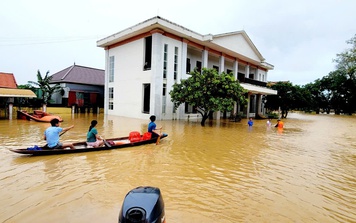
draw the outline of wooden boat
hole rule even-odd
[[[73,143],[75,149],[66,148],[64,149],[50,149],[45,146],[37,146],[21,149],[10,149],[10,151],[17,153],[37,156],[42,155],[68,154],[69,153],[78,153],[96,151],[116,149],[120,149],[122,148],[138,146],[146,144],[155,143],[157,142],[157,138],[153,138],[145,139],[145,136],[139,134],[139,138],[126,137],[112,138],[104,140],[105,145],[101,147],[93,147],[87,146],[86,142],[79,142]],[[168,134],[163,134],[160,139],[164,138],[168,136]]]
[[[23,110],[18,110],[17,113],[17,118],[19,119],[28,120],[32,120],[40,122],[49,122],[53,119],[56,118],[61,122],[64,120],[59,116],[53,115],[46,112],[44,112],[40,110],[34,110],[34,112],[32,113],[28,113],[27,111]]]

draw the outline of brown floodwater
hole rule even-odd
[[[36,145],[44,145],[43,132],[50,124],[23,120],[0,120],[0,198],[0,222],[7,223],[47,222],[58,223],[94,222],[107,223],[117,222],[122,203],[127,192],[138,186],[154,186],[160,188],[164,199],[167,223],[205,222],[203,223],[257,222],[356,222],[356,117],[329,115],[310,115],[295,113],[290,113],[282,132],[266,127],[266,120],[255,120],[252,128],[248,128],[246,118],[239,123],[222,120],[201,127],[198,121],[157,121],[157,126],[163,126],[163,132],[168,133],[168,137],[161,140],[159,145],[151,144],[133,148],[73,154],[36,157],[31,157],[14,153],[7,149],[14,148],[24,148]],[[84,141],[91,119],[97,119],[99,123],[97,127],[99,134],[106,138],[128,135],[130,131],[146,132],[148,120],[142,120],[111,116],[87,114],[61,114],[64,120],[61,126],[66,127],[74,123],[74,128],[60,137],[62,142]]]

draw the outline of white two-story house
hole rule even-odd
[[[235,77],[248,92],[249,102],[247,106],[235,106],[235,113],[243,112],[248,118],[264,114],[263,101],[263,95],[277,94],[276,91],[266,87],[268,70],[274,69],[272,65],[267,63],[245,32],[241,31],[215,35],[202,35],[179,25],[157,16],[105,38],[97,41],[97,46],[105,49],[106,64],[105,73],[105,89],[104,110],[105,114],[136,118],[147,119],[152,114],[156,115],[158,120],[183,119],[190,117],[199,117],[189,105],[182,105],[175,111],[169,94],[173,84],[189,77],[190,72],[195,68],[214,68],[221,72],[232,72]],[[223,112],[216,112],[215,118],[219,119]]]

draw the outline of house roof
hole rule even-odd
[[[32,91],[28,89],[22,89],[4,88],[0,88],[0,97],[19,97],[32,98],[36,98],[36,94]]]
[[[215,35],[209,34],[203,35],[160,17],[157,16],[133,26],[119,32],[97,41],[97,46],[105,48],[121,42],[128,39],[147,33],[155,29],[159,29],[165,32],[169,33],[186,40],[200,44],[209,48],[243,60],[257,65],[269,70],[274,69],[273,65],[266,63],[264,58],[250,39],[245,31],[239,31]],[[251,50],[242,52],[234,50],[233,48],[239,49],[242,46],[235,46],[239,42],[233,41],[228,37],[237,38],[241,37],[245,40],[243,42],[247,44],[250,49]],[[253,53],[254,57],[250,57],[251,53]],[[234,47],[231,47],[231,44],[235,44]],[[250,55],[246,54],[248,51]]]
[[[12,73],[6,73],[0,72],[0,80],[1,78],[0,87],[3,88],[17,88],[17,84],[14,76]]]
[[[0,86],[0,97],[23,97],[36,98],[36,97],[35,93],[30,90],[26,89],[19,89],[17,88],[17,84],[14,75],[11,73],[6,73],[0,72],[0,81],[1,79]]]
[[[51,79],[50,83],[73,83],[89,85],[97,85],[104,86],[105,84],[105,70],[87,67],[76,65],[75,64],[67,68],[52,75],[52,79]]]

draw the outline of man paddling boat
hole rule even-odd
[[[64,133],[65,132],[73,128],[75,126],[73,125],[69,127],[65,128],[63,128],[59,127],[60,123],[58,119],[56,118],[55,118],[50,121],[51,125],[51,127],[49,127],[45,130],[44,135],[44,140],[48,141],[47,142],[47,147],[50,149],[63,149],[67,147],[70,147],[71,149],[75,149],[72,143],[63,143],[59,142],[59,133],[62,132]]]

